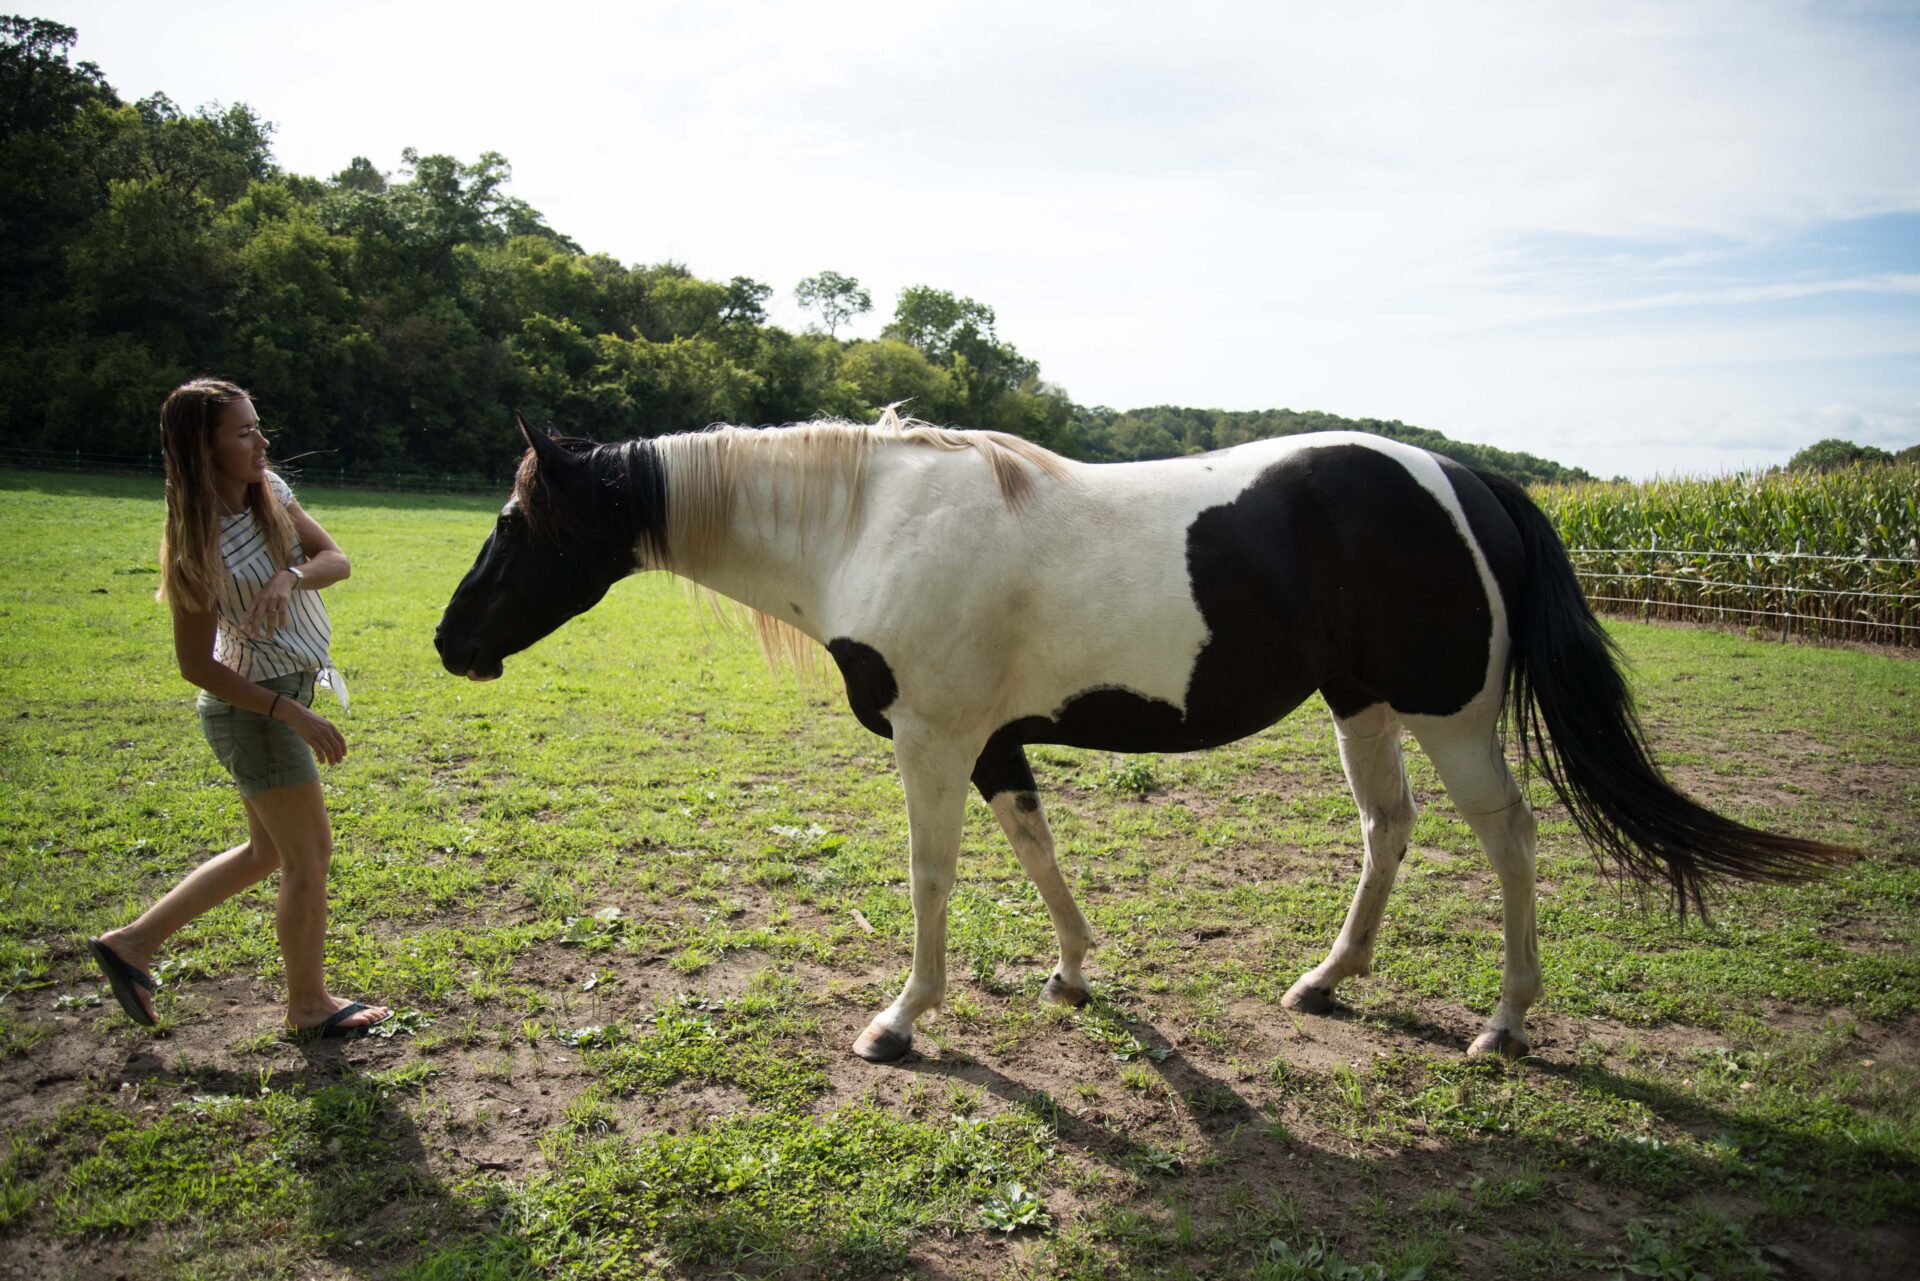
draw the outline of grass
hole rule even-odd
[[[908,1066],[874,1070],[847,1054],[853,1032],[898,989],[910,952],[904,814],[887,747],[846,714],[837,686],[768,673],[748,642],[700,621],[670,582],[636,579],[481,687],[445,677],[430,650],[432,624],[491,520],[491,502],[312,490],[302,498],[355,559],[355,578],[329,591],[338,659],[354,691],[347,762],[325,774],[336,829],[328,971],[337,989],[407,1010],[399,1035],[340,1047],[291,1044],[273,1032],[279,968],[268,888],[242,896],[183,931],[166,954],[157,1031],[134,1030],[108,1001],[77,940],[128,917],[242,829],[233,790],[197,737],[150,570],[160,515],[155,482],[0,474],[0,879],[0,1248],[49,1273],[285,1277],[344,1272],[416,1278],[845,1274],[1302,1276],[1786,1276],[1818,1253],[1860,1276],[1899,1275],[1920,1223],[1920,913],[1920,666],[1883,656],[1619,624],[1659,757],[1688,789],[1743,819],[1865,847],[1876,856],[1823,884],[1730,891],[1710,922],[1681,923],[1605,881],[1540,785],[1544,996],[1533,1017],[1540,1057],[1515,1066],[1460,1056],[1499,991],[1497,892],[1483,859],[1411,743],[1408,770],[1422,812],[1370,976],[1341,989],[1349,1011],[1327,1019],[1288,1015],[1278,999],[1333,939],[1354,887],[1357,827],[1324,711],[1311,704],[1261,736],[1211,754],[1133,758],[1041,747],[1032,753],[1068,877],[1096,930],[1095,1004],[1073,1013],[1036,1005],[1054,950],[1046,912],[983,806],[971,806],[951,916],[950,998]]]

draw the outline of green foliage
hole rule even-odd
[[[999,1189],[978,1207],[981,1221],[991,1228],[1009,1234],[1023,1227],[1047,1227],[1051,1222],[1041,1199],[1019,1182],[1010,1182]]]
[[[1882,463],[1894,461],[1894,455],[1873,446],[1862,446],[1840,438],[1825,438],[1795,453],[1787,465],[1787,471],[1826,471],[1862,463]]]
[[[1122,412],[1106,408],[1075,409],[1070,429],[1079,456],[1096,461],[1130,461],[1171,457],[1229,447],[1259,439],[1324,431],[1357,431],[1387,437],[1438,453],[1475,468],[1501,474],[1526,483],[1591,479],[1586,472],[1528,454],[1452,440],[1438,432],[1388,420],[1344,418],[1326,413],[1288,410],[1230,411],[1159,406]]]
[[[836,335],[838,327],[857,315],[871,311],[871,295],[856,279],[833,271],[824,271],[800,281],[795,290],[796,301],[804,308],[818,311],[830,337]]]
[[[38,20],[8,19],[0,37],[0,155],[9,177],[0,205],[10,244],[0,267],[0,427],[14,446],[152,456],[154,410],[167,389],[195,372],[214,371],[252,387],[280,457],[305,456],[310,474],[435,470],[474,482],[503,475],[522,446],[510,426],[513,409],[576,434],[615,439],[698,428],[714,421],[783,422],[823,416],[870,417],[884,404],[908,399],[922,416],[1050,438],[1068,416],[1062,397],[1037,382],[1037,366],[992,339],[990,310],[968,303],[986,322],[943,337],[937,360],[901,343],[843,344],[833,332],[872,303],[855,279],[826,271],[801,283],[800,300],[823,314],[827,335],[791,335],[766,323],[771,286],[739,275],[723,283],[697,278],[678,262],[630,266],[584,251],[509,192],[511,165],[492,151],[472,162],[406,149],[393,175],[360,156],[328,180],[285,174],[271,160],[271,127],[243,106],[183,112],[162,95],[126,106],[91,64],[69,65],[74,30]]]
[[[630,1037],[616,1029],[593,1029],[594,1037],[575,1039],[569,1043],[606,1051],[590,1060],[614,1092],[658,1093],[676,1081],[686,1079],[738,1088],[753,1102],[771,1106],[801,1106],[827,1086],[821,1063],[813,1053],[798,1050],[791,1044],[796,1028],[794,1022],[727,1008],[726,1003],[700,1002],[684,996],[678,1004],[655,1011],[651,1033]]]
[[[1627,1225],[1628,1246],[1609,1262],[1621,1277],[1650,1278],[1660,1281],[1709,1281],[1733,1279],[1760,1281],[1784,1274],[1777,1260],[1786,1257],[1783,1251],[1753,1243],[1747,1236],[1745,1224],[1697,1211],[1671,1226],[1638,1222]],[[1595,1257],[1588,1262],[1599,1266],[1603,1261]]]
[[[1043,1222],[1044,1212],[1020,1181],[1038,1156],[1018,1127],[955,1128],[904,1120],[872,1106],[857,1105],[818,1116],[788,1113],[735,1116],[682,1134],[654,1136],[640,1143],[585,1136],[548,1145],[552,1173],[534,1180],[509,1205],[511,1233],[452,1250],[469,1276],[529,1249],[546,1260],[546,1274],[607,1277],[653,1275],[646,1261],[661,1252],[680,1266],[749,1265],[759,1274],[776,1275],[807,1269],[853,1274],[896,1270],[904,1260],[907,1233],[939,1223],[962,1221],[963,1207],[994,1205],[1027,1222]],[[445,1275],[438,1259],[410,1275]]]
[[[1144,799],[1161,785],[1149,758],[1133,757],[1116,767],[1109,770],[1102,781],[1103,787],[1138,799]]]
[[[1297,1245],[1277,1236],[1267,1241],[1264,1256],[1257,1260],[1248,1275],[1258,1281],[1424,1281],[1428,1272],[1421,1266],[1390,1269],[1380,1262],[1350,1263],[1318,1236]]]

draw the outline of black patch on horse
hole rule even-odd
[[[1034,741],[1125,752],[1189,751],[1218,746],[1267,728],[1319,689],[1336,715],[1345,718],[1383,701],[1402,713],[1442,716],[1459,711],[1484,685],[1493,616],[1472,555],[1452,517],[1398,460],[1364,445],[1338,445],[1305,450],[1269,468],[1232,502],[1202,512],[1188,529],[1187,556],[1192,596],[1210,632],[1189,680],[1185,711],[1119,687],[1096,687],[1071,697],[1050,717],[1024,717],[995,731],[981,760],[1005,759],[1009,750]],[[1472,473],[1451,463],[1447,473],[1506,598],[1517,596],[1525,567],[1516,534],[1497,502]],[[976,784],[1013,791],[1012,781],[976,771]]]
[[[898,688],[890,667],[878,651],[865,644],[843,637],[828,641],[827,650],[842,672],[850,707],[861,724],[871,732],[888,738],[892,737],[891,725],[883,712],[898,699]]]
[[[1037,811],[1038,803],[1033,794],[1037,791],[1037,785],[1021,745],[996,734],[979,756],[971,776],[972,782],[984,800],[990,803],[1000,794],[1011,792],[1018,795],[1017,808],[1024,812]]]

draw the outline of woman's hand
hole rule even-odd
[[[331,722],[294,700],[282,698],[280,707],[286,709],[279,717],[286,720],[322,761],[330,765],[341,763],[346,754],[345,738]]]
[[[275,573],[255,595],[241,621],[241,629],[249,636],[271,636],[287,624],[290,613],[291,599],[295,581],[291,574],[282,570]]]

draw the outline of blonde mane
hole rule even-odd
[[[982,457],[1008,510],[1017,514],[1033,497],[1035,473],[1059,480],[1069,476],[1067,460],[1034,443],[1005,433],[944,428],[899,414],[895,406],[887,406],[873,425],[829,419],[765,429],[718,425],[705,431],[657,438],[650,442],[665,466],[667,500],[666,557],[660,567],[685,576],[698,569],[725,537],[733,514],[735,497],[744,478],[760,470],[777,470],[792,480],[793,503],[802,530],[809,507],[831,498],[836,485],[846,498],[842,532],[850,534],[860,519],[865,475],[874,448],[900,443],[958,452],[972,449]],[[696,594],[718,619],[739,621],[751,628],[770,664],[813,670],[817,647],[809,638],[785,622],[696,588]]]

